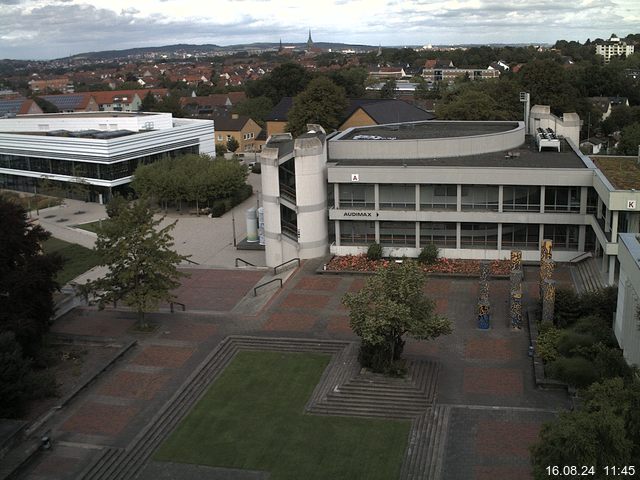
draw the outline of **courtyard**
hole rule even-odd
[[[455,324],[454,334],[428,342],[407,341],[405,356],[417,366],[408,386],[384,386],[400,398],[395,409],[370,392],[361,400],[329,394],[329,386],[340,384],[346,391],[377,380],[359,378],[353,361],[355,336],[349,328],[348,313],[339,301],[344,293],[362,288],[366,277],[350,275],[316,275],[320,261],[307,261],[288,278],[283,289],[264,294],[270,297],[256,314],[245,314],[236,307],[253,295],[253,287],[263,281],[266,274],[258,270],[196,269],[181,293],[188,296],[186,311],[152,313],[156,331],[144,334],[134,331],[135,315],[125,310],[78,308],[55,322],[52,334],[94,343],[136,343],[67,405],[55,412],[40,428],[50,430],[54,448],[37,456],[20,478],[34,479],[97,478],[170,478],[239,479],[286,478],[302,464],[316,472],[330,472],[330,478],[370,478],[361,458],[375,456],[382,461],[375,469],[386,474],[378,478],[530,479],[528,446],[535,442],[541,424],[569,405],[562,391],[542,391],[535,388],[526,330],[514,331],[507,324],[508,279],[491,280],[492,329],[483,332],[476,329],[475,308],[479,284],[476,278],[430,277],[425,293],[435,300],[439,312],[448,316]],[[535,301],[537,270],[525,268],[524,289],[526,302]],[[282,354],[251,367],[235,361],[263,350]],[[291,448],[285,437],[298,438],[295,459],[284,456]],[[302,354],[309,360],[280,363],[275,360]],[[562,284],[571,281],[563,266],[555,276]],[[255,436],[247,430],[249,424],[262,423]],[[358,464],[363,477],[354,477],[350,467]],[[297,370],[309,362],[310,374]],[[285,414],[282,399],[292,400]],[[255,378],[256,373],[270,365],[274,366]],[[223,407],[225,414],[209,416]],[[262,375],[274,381],[258,382]],[[374,453],[382,446],[386,455]]]

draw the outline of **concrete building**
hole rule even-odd
[[[615,282],[618,232],[638,232],[640,215],[640,191],[618,190],[594,163],[577,148],[580,120],[574,113],[555,118],[544,105],[531,108],[528,132],[524,122],[477,122],[433,121],[357,127],[326,137],[317,126],[299,139],[277,135],[268,140],[262,155],[264,205],[267,263],[273,265],[295,257],[306,258],[331,252],[336,255],[363,253],[372,242],[381,243],[386,256],[417,256],[425,244],[434,243],[441,249],[442,255],[451,258],[495,259],[508,258],[511,249],[522,249],[524,260],[538,261],[541,241],[548,237],[554,241],[554,259],[566,262],[589,250],[601,259],[602,270],[609,272],[609,283]],[[312,213],[314,222],[306,221]]]
[[[604,64],[609,64],[611,57],[624,55],[627,56],[634,54],[634,45],[621,41],[616,35],[612,35],[610,39],[600,44],[596,44],[596,54],[604,57]]]
[[[168,113],[85,112],[79,113],[29,115],[0,119],[0,188],[35,192],[42,181],[46,179],[64,189],[73,183],[82,183],[89,186],[92,201],[107,201],[114,190],[125,189],[138,165],[151,163],[166,156],[172,157],[188,153],[201,153],[215,155],[214,128],[212,120],[175,119]]]
[[[640,366],[640,331],[638,327],[640,307],[640,236],[629,233],[621,233],[620,237],[618,257],[620,265],[620,270],[618,286],[618,299],[614,327],[614,331],[620,347],[623,351],[626,360],[629,364]]]

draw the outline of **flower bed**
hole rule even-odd
[[[329,271],[346,271],[373,272],[379,268],[388,266],[396,260],[392,259],[369,260],[365,254],[355,255],[336,256],[331,259],[325,268]],[[440,258],[434,265],[423,265],[424,271],[428,273],[449,274],[456,274],[474,276],[479,275],[480,271],[480,260],[471,260]],[[510,264],[509,260],[493,260],[491,263],[491,274],[495,276],[509,275],[510,271]]]

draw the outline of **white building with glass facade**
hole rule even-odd
[[[381,243],[387,256],[417,256],[425,245],[433,243],[441,249],[442,255],[451,258],[496,259],[508,258],[511,249],[521,249],[525,260],[539,260],[540,243],[547,238],[553,240],[555,261],[568,261],[589,250],[602,258],[602,266],[613,284],[616,262],[618,232],[638,232],[640,213],[640,192],[617,191],[589,158],[581,154],[577,146],[580,119],[573,113],[557,119],[544,107],[537,106],[531,109],[528,133],[523,122],[477,122],[433,121],[351,128],[328,137],[316,126],[301,138],[295,140],[285,135],[270,138],[266,145],[269,156],[262,156],[267,264],[274,265],[293,258],[312,258],[331,252],[337,255],[362,253],[374,242]]]
[[[168,113],[98,112],[26,115],[0,119],[0,188],[36,192],[39,183],[45,179],[58,185],[63,189],[74,182],[82,182],[90,187],[92,201],[107,201],[114,189],[125,189],[138,165],[151,163],[159,159],[190,153],[215,155],[214,130],[213,120],[175,119]]]

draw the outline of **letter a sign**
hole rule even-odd
[[[359,174],[355,173],[354,173],[352,174],[351,175],[351,181],[354,182],[359,182]]]

